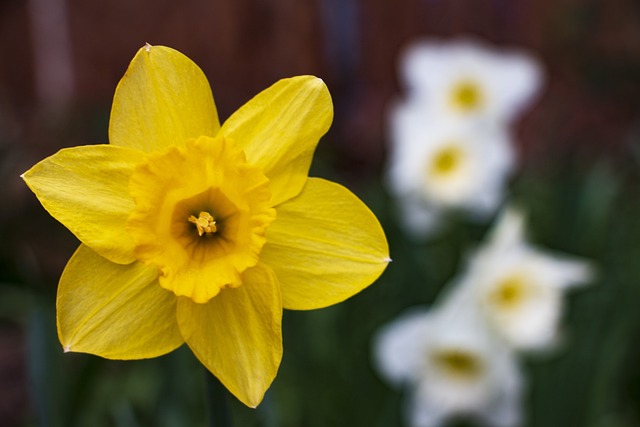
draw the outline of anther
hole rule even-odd
[[[207,235],[217,232],[217,227],[216,222],[212,216],[208,212],[202,211],[204,212],[200,212],[198,218],[191,214],[188,221],[196,225],[199,236],[201,236],[206,233]]]

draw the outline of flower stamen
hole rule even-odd
[[[480,108],[483,101],[483,95],[481,89],[478,84],[473,81],[461,81],[453,88],[451,96],[451,101],[454,107],[465,112],[471,112]]]
[[[521,277],[515,276],[508,277],[501,281],[491,294],[490,297],[493,303],[504,310],[514,309],[521,305],[527,297],[527,293],[529,290],[526,282]]]
[[[454,146],[450,146],[444,148],[437,153],[436,154],[432,162],[432,172],[438,176],[444,176],[449,175],[457,169],[461,162],[463,154],[460,149]]]
[[[188,221],[196,225],[199,237],[206,233],[208,235],[215,233],[217,231],[217,227],[216,222],[212,215],[205,211],[201,211],[197,219],[194,215],[189,215]]]
[[[482,361],[474,354],[465,350],[459,349],[443,349],[432,355],[433,362],[444,372],[454,378],[470,380],[478,377],[483,369]]]

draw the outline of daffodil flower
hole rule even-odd
[[[138,51],[115,92],[109,127],[110,144],[66,148],[35,165],[22,176],[47,211],[73,232],[82,243],[62,273],[57,296],[57,328],[64,351],[86,352],[113,359],[135,359],[157,357],[186,343],[201,362],[245,405],[257,407],[275,376],[282,357],[282,309],[306,310],[324,307],[343,301],[369,285],[383,272],[389,260],[385,236],[375,216],[355,195],[336,183],[307,176],[316,144],[329,127],[333,116],[330,94],[321,79],[308,75],[281,80],[252,99],[220,125],[209,85],[202,71],[191,60],[171,48],[147,45]]]
[[[461,280],[461,286],[467,287],[473,294],[490,327],[511,346],[518,350],[547,350],[558,341],[560,319],[563,305],[563,293],[569,288],[588,283],[594,276],[594,267],[586,260],[552,252],[535,247],[526,240],[524,229],[524,217],[521,212],[513,208],[509,208],[504,211],[491,234],[487,243],[478,249],[472,256]]]
[[[413,235],[426,235],[433,232],[440,222],[443,213],[450,210],[461,210],[474,219],[484,219],[495,212],[503,200],[507,180],[515,164],[513,149],[508,133],[502,127],[489,124],[482,126],[475,122],[451,119],[439,121],[425,117],[420,110],[400,104],[391,112],[390,127],[392,142],[387,179],[390,191],[398,201],[404,225]]]
[[[410,103],[423,106],[432,113],[442,117],[453,116],[469,119],[489,120],[507,124],[518,116],[533,100],[540,88],[542,81],[541,67],[533,57],[522,50],[510,49],[498,49],[475,39],[460,38],[449,41],[421,40],[413,43],[404,51],[401,60],[401,77],[407,89],[407,99]]]
[[[430,310],[418,308],[411,309],[383,327],[375,337],[375,365],[382,377],[395,387],[407,387],[410,394],[406,408],[407,425],[414,427],[434,427],[443,425],[451,418],[466,417],[476,419],[484,424],[499,427],[515,427],[521,420],[521,397],[523,389],[523,380],[514,352],[488,330],[471,296],[465,289],[454,286],[452,293]]]

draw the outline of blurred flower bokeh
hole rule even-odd
[[[408,426],[419,427],[439,426],[456,417],[467,417],[489,425],[504,427],[519,425],[522,415],[521,401],[523,381],[518,362],[511,348],[501,341],[487,329],[478,308],[463,289],[454,288],[439,305],[431,310],[415,309],[403,315],[384,328],[376,338],[375,362],[382,376],[397,386],[407,385],[409,395],[405,415]]]
[[[79,242],[47,214],[18,176],[29,167],[65,147],[108,143],[108,122],[114,89],[134,53],[145,43],[173,46],[198,63],[209,79],[222,122],[250,98],[282,77],[311,74],[320,77],[329,88],[334,106],[334,123],[317,148],[310,172],[347,186],[373,210],[386,232],[393,261],[375,284],[342,304],[311,312],[285,311],[282,330],[285,352],[276,378],[256,411],[230,398],[226,404],[233,426],[409,426],[411,422],[460,426],[487,425],[629,427],[640,424],[639,312],[640,290],[640,197],[640,10],[633,0],[580,2],[569,0],[530,2],[400,0],[396,2],[320,0],[308,2],[242,0],[213,2],[36,0],[9,0],[0,3],[0,253],[0,422],[7,426],[205,426],[215,413],[206,409],[226,399],[206,385],[201,365],[185,346],[156,359],[122,362],[81,354],[64,354],[56,335],[55,298],[59,276]],[[461,65],[472,76],[490,75],[491,87],[514,99],[486,116],[452,114],[415,99],[446,93],[445,84],[460,75],[451,71],[435,70],[432,86],[421,86],[422,68],[444,67],[460,44],[487,52],[495,64]],[[520,326],[500,332],[501,314],[486,326],[487,307],[473,305],[479,289],[488,292],[490,301],[508,310],[530,281],[496,279],[496,261],[540,265],[557,286],[541,291],[531,310],[547,310],[536,338],[522,343]],[[377,368],[376,336],[401,326],[412,307],[417,337],[410,343],[425,356],[391,378]],[[492,248],[507,212],[520,212],[522,225],[505,257]],[[512,55],[532,66],[526,88],[505,93],[510,77],[495,75],[507,70]],[[474,93],[468,76],[457,99],[466,105],[488,103],[490,91]],[[425,46],[439,46],[432,59],[410,67],[407,52],[424,53]],[[441,181],[458,167],[465,180]],[[411,142],[396,144],[398,132],[412,136]],[[487,291],[496,282],[504,285],[501,293]],[[529,319],[529,312],[515,310],[511,315]],[[466,279],[485,277],[487,284],[471,283]],[[565,292],[565,286],[588,284]]]
[[[512,172],[515,161],[511,138],[513,121],[532,100],[540,88],[542,80],[540,67],[532,56],[517,52],[502,51],[488,47],[475,40],[462,39],[449,42],[422,40],[411,45],[401,56],[401,74],[407,94],[390,110],[389,188],[396,198],[403,216],[402,221],[411,233],[424,236],[436,231],[444,216],[454,209],[466,211],[477,219],[486,218],[495,212],[503,200],[506,181]]]
[[[549,350],[557,341],[564,288],[591,280],[593,268],[588,262],[550,253],[533,247],[526,241],[523,215],[514,208],[507,208],[501,215],[487,239],[471,256],[461,271],[444,290],[433,307],[402,316],[383,328],[375,338],[375,367],[394,386],[408,385],[411,393],[411,405],[406,416],[408,425],[415,427],[441,426],[451,418],[477,419],[484,424],[499,427],[513,427],[522,425],[522,374],[519,368],[518,352]]]

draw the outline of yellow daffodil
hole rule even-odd
[[[147,45],[138,51],[115,92],[109,128],[110,144],[66,148],[37,164],[22,176],[48,212],[75,234],[82,243],[68,263],[60,280],[57,299],[58,335],[65,351],[86,352],[113,359],[135,359],[155,357],[172,351],[185,342],[204,365],[245,405],[257,407],[275,376],[282,357],[282,308],[300,310],[321,308],[343,301],[368,286],[382,273],[389,261],[385,236],[375,216],[355,195],[336,183],[307,176],[316,144],[329,127],[333,116],[331,97],[323,81],[310,75],[281,80],[256,96],[220,125],[209,85],[202,71],[191,60],[171,48]]]

